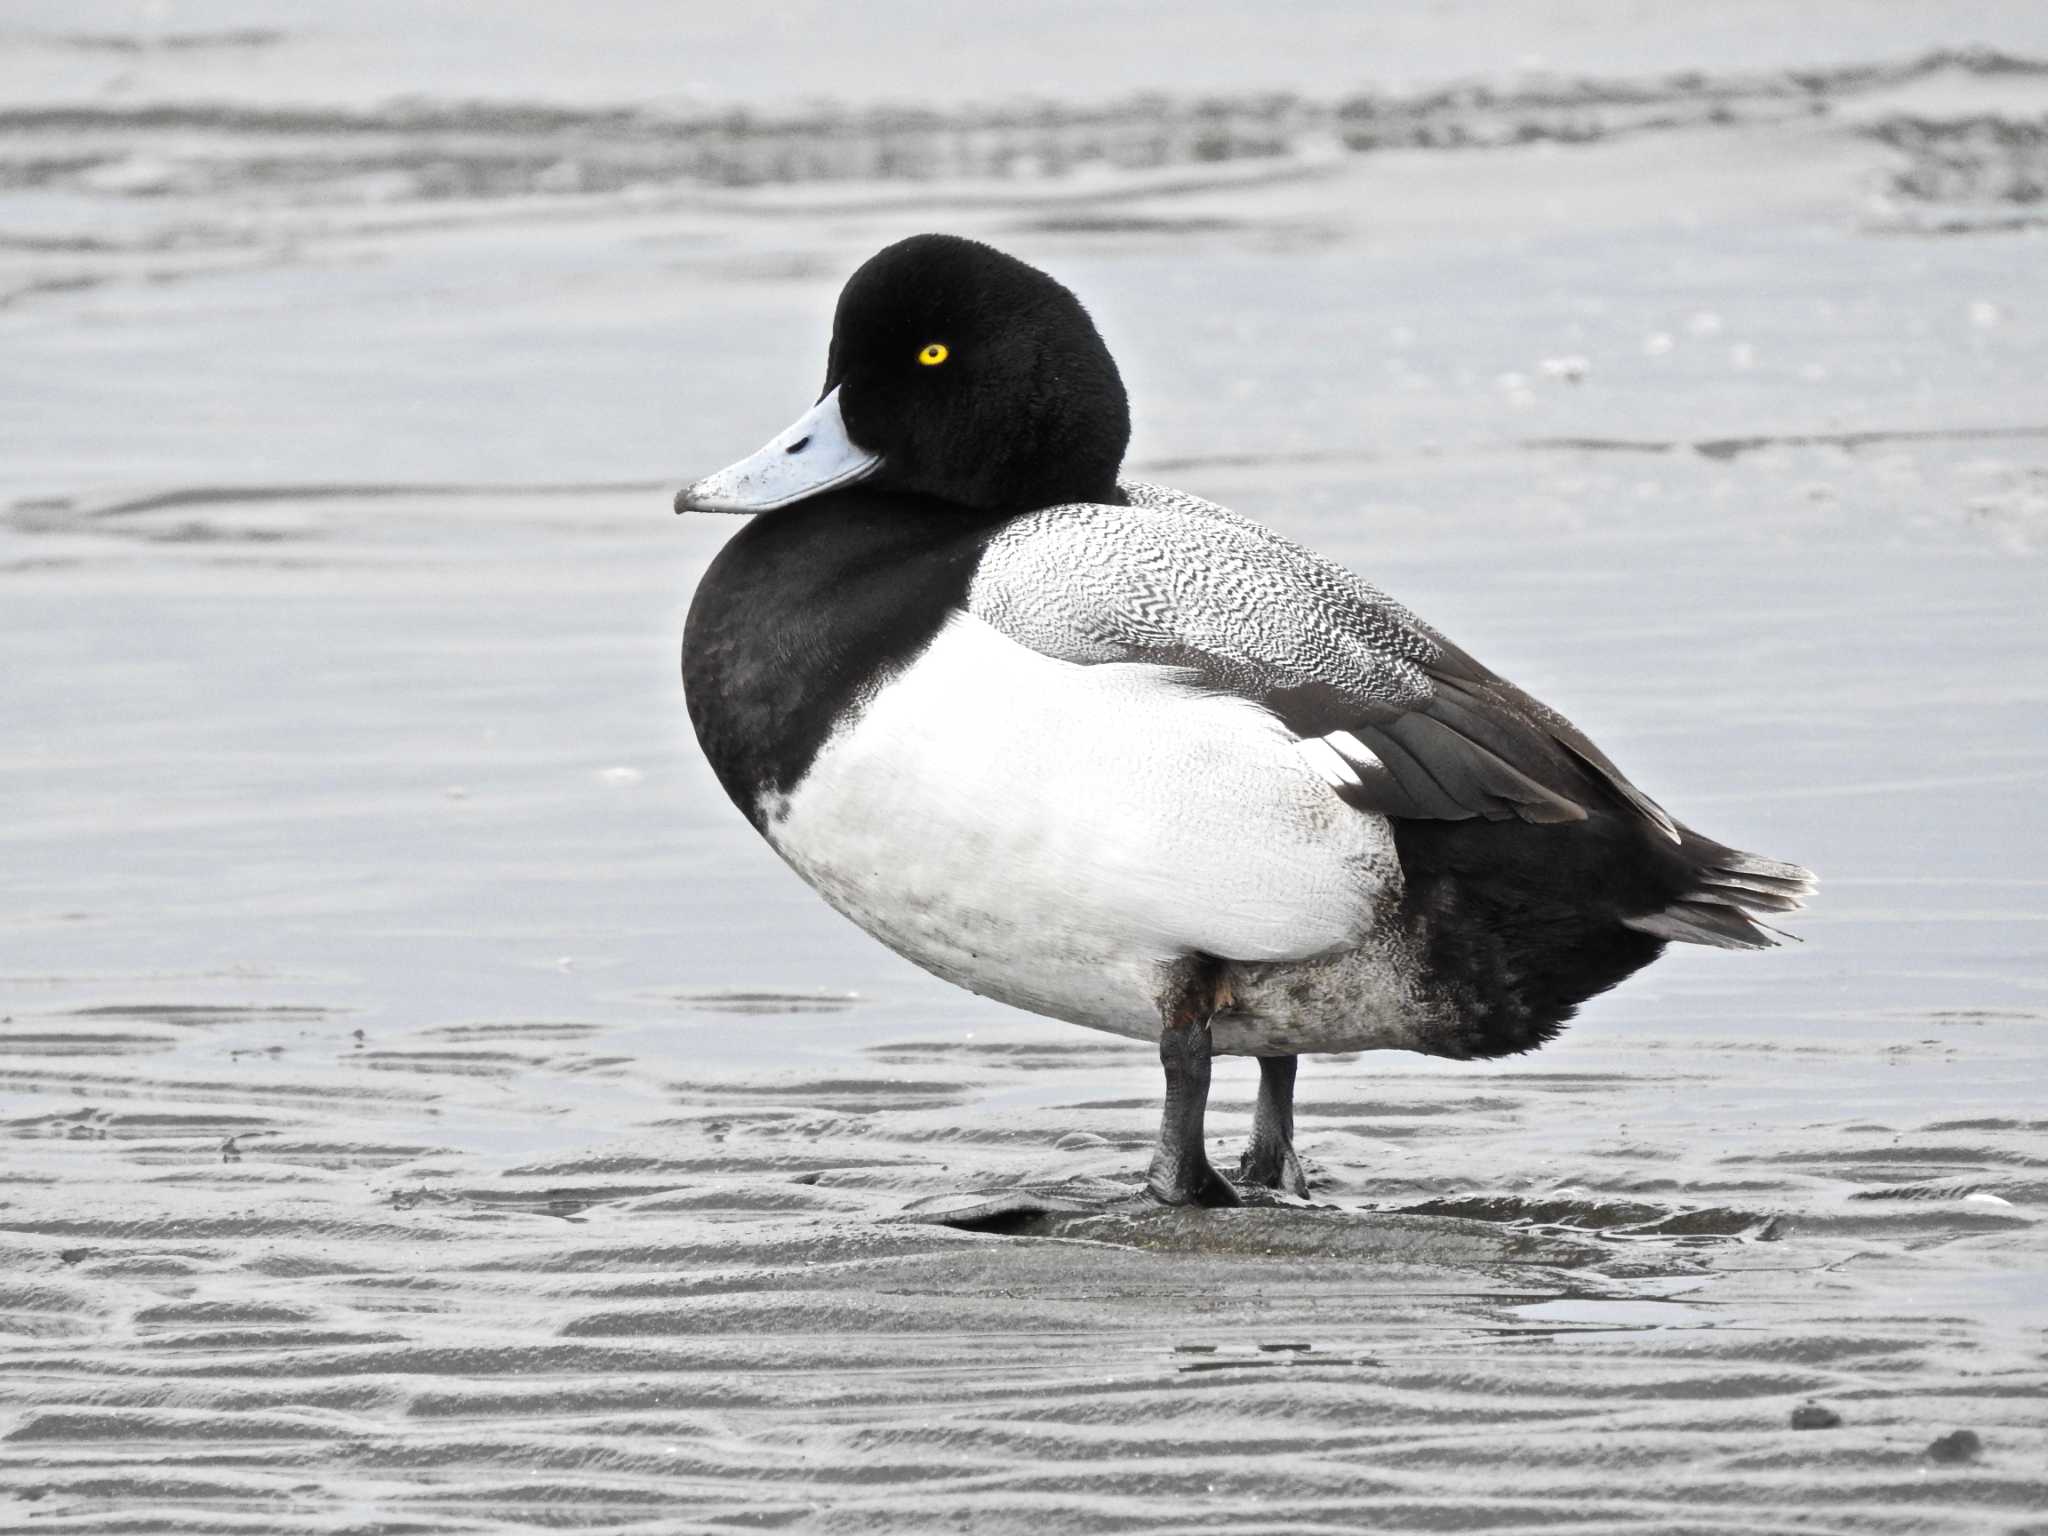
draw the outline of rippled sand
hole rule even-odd
[[[705,137],[646,108],[496,116],[429,102],[349,121],[240,114],[0,119],[0,722],[0,1531],[1423,1530],[2011,1532],[2048,1530],[2048,874],[2048,636],[2039,615],[2048,514],[2048,335],[2035,238],[2048,68],[1988,52],[1853,59],[1800,82],[1766,68],[1448,94],[1433,87],[1204,108],[1186,97],[1013,120],[790,116]],[[666,515],[673,483],[752,447],[809,398],[839,277],[880,242],[932,225],[988,236],[1067,276],[1094,308],[1134,387],[1137,470],[1215,496],[1344,558],[1584,725],[1655,795],[1714,836],[1814,865],[1827,884],[1783,951],[1671,954],[1531,1059],[1463,1066],[1389,1054],[1304,1063],[1299,1125],[1312,1202],[1165,1213],[1130,1198],[1158,1113],[1149,1052],[959,995],[892,959],[816,902],[728,807],[688,742],[673,657],[688,590],[730,525]],[[1252,1067],[1222,1063],[1209,1127],[1226,1162],[1249,1126]],[[1068,169],[1013,175],[1020,144]]]
[[[697,1528],[790,1523],[818,1529],[1444,1529],[1497,1525],[1844,1531],[2010,1529],[2041,1506],[2040,1120],[2013,1113],[1942,1115],[1887,1079],[1951,1084],[1987,1075],[1975,1047],[2040,1019],[1898,1020],[1857,1042],[1781,1044],[1713,1036],[1693,1009],[1611,1011],[1605,1034],[1640,1034],[1636,1049],[1566,1046],[1540,1063],[1458,1072],[1319,1062],[1303,1097],[1300,1134],[1318,1179],[1313,1204],[1210,1214],[1098,1205],[1142,1161],[1155,1108],[1144,1051],[1021,1025],[889,1039],[891,1005],[760,998],[705,1006],[679,1033],[744,1028],[792,1036],[778,1069],[659,1050],[670,1010],[643,1002],[639,1020],[366,1028],[320,1010],[154,1005],[17,1014],[6,1037],[4,1468],[26,1530]],[[1226,1073],[1213,1124],[1243,1126],[1250,1073]],[[1960,1428],[1979,1437],[1978,1458],[1944,1466],[1926,1448]],[[1841,1113],[1889,1097],[1887,1120]],[[1795,1428],[1804,1407],[1835,1427]]]

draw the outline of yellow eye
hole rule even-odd
[[[924,347],[918,354],[918,361],[925,366],[936,366],[945,362],[950,355],[949,348],[942,343],[933,342]]]

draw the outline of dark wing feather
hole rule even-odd
[[[1467,654],[1442,641],[1448,662],[1428,669],[1437,687],[1428,712],[1450,724],[1467,739],[1523,766],[1541,764],[1540,782],[1558,792],[1569,793],[1569,786],[1589,783],[1633,809],[1673,843],[1680,840],[1678,827],[1662,807],[1632,783],[1590,739],[1568,720],[1507,681],[1487,670]]]
[[[1356,803],[1390,814],[1460,819],[1477,815],[1498,820],[1512,815],[1531,822],[1550,823],[1584,820],[1586,808],[1559,790],[1548,787],[1504,757],[1479,736],[1426,705],[1382,723],[1355,725],[1348,732],[1386,763],[1406,795],[1406,802],[1390,798],[1377,805],[1369,792]]]

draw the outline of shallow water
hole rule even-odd
[[[10,80],[55,58],[141,71],[138,85],[19,94],[91,110],[0,124],[0,721],[0,1529],[44,1530],[1327,1529],[2017,1531],[2048,1511],[2044,1069],[2048,1069],[2048,629],[2038,616],[2048,484],[2038,201],[2048,70],[1935,45],[2033,46],[2031,7],[1843,47],[1700,26],[1547,64],[1608,77],[1447,95],[1319,63],[1286,111],[1195,108],[1202,70],[1142,111],[1081,75],[1052,119],[884,127],[798,109],[705,145],[630,82],[613,117],[565,85],[562,115],[467,116],[454,51],[417,53],[419,105],[384,109],[358,88],[359,32],[220,42],[241,13],[218,5],[136,57],[74,39],[120,35],[128,13],[0,43]],[[1659,799],[1715,836],[1822,871],[1801,944],[1763,955],[1673,952],[1531,1059],[1466,1066],[1391,1055],[1304,1063],[1299,1124],[1315,1202],[1225,1213],[1150,1212],[1124,1201],[1156,1120],[1157,1069],[1145,1049],[1006,1011],[923,978],[832,915],[760,846],[697,760],[681,710],[674,651],[691,585],[731,525],[666,515],[674,483],[752,448],[810,397],[840,276],[884,240],[933,225],[994,238],[1073,283],[1120,354],[1138,409],[1133,469],[1226,501],[1348,561],[1586,727]],[[227,102],[260,106],[296,68],[362,122],[240,117],[195,85],[238,49],[277,57]],[[1249,1124],[1251,1067],[1222,1063],[1211,1122],[1220,1161]],[[207,109],[138,121],[151,90]],[[1962,1428],[1983,1442],[1973,1460],[1927,1454]],[[1789,91],[1787,64],[1837,69]]]

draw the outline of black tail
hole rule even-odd
[[[1392,819],[1405,880],[1404,915],[1420,950],[1425,980],[1461,1022],[1434,1045],[1438,1053],[1459,1057],[1490,1057],[1533,1049],[1553,1037],[1583,1002],[1653,961],[1671,940],[1737,948],[1762,948],[1778,942],[1757,917],[1796,910],[1817,882],[1804,868],[1736,851],[1678,826],[1675,841],[1629,809],[1601,807],[1582,822],[1554,827],[1514,821]]]
[[[1801,866],[1731,849],[1684,829],[1679,854],[1686,862],[1691,879],[1681,886],[1675,899],[1658,910],[1622,919],[1627,927],[1663,939],[1737,949],[1771,948],[1784,936],[1760,921],[1760,917],[1799,910],[1818,885],[1817,877]]]

